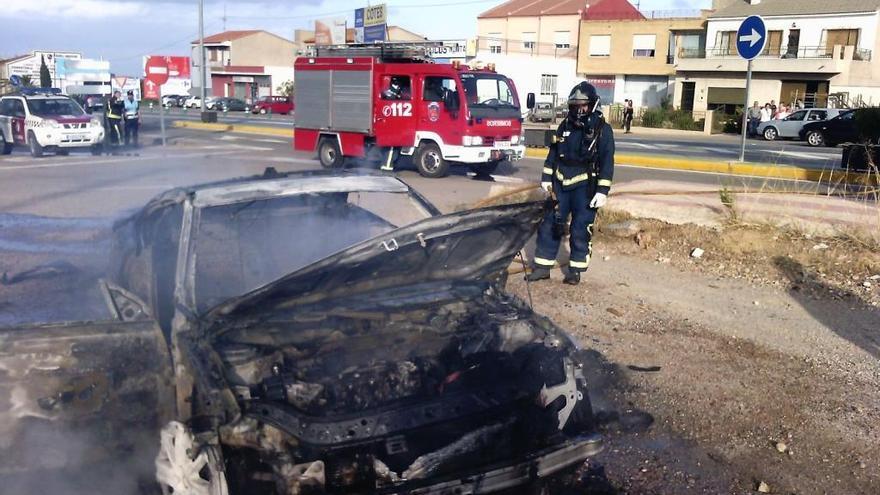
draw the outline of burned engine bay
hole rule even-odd
[[[500,463],[563,443],[569,437],[592,429],[592,414],[581,369],[570,357],[575,347],[563,332],[513,298],[493,290],[469,290],[470,296],[380,310],[373,304],[326,307],[223,331],[212,344],[223,365],[226,379],[243,412],[240,420],[220,428],[221,442],[227,451],[227,466],[236,466],[251,479],[260,479],[280,493],[360,493],[386,490],[391,493],[405,483],[407,487],[478,467]],[[236,469],[228,468],[227,476],[234,476]]]

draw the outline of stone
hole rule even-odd
[[[820,243],[815,245],[811,248],[814,250],[825,250],[829,249],[830,246],[824,243]]]
[[[783,442],[777,442],[775,446],[777,451],[780,453],[786,453],[788,450],[788,446]]]
[[[760,493],[770,493],[770,486],[765,482],[761,481],[758,485],[756,490]]]
[[[705,253],[704,249],[698,248],[694,248],[691,252],[690,256],[693,258],[701,258]]]
[[[614,236],[624,238],[631,237],[639,233],[641,229],[641,226],[639,222],[635,220],[631,220],[623,222],[617,223],[604,226],[601,230]]]

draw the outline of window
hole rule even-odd
[[[633,57],[654,57],[655,55],[656,35],[652,34],[648,35],[641,34],[633,35]]]
[[[11,106],[12,111],[11,115],[18,117],[25,117],[26,115],[24,106],[23,102],[19,99],[13,99]]]
[[[590,44],[589,55],[596,57],[606,57],[610,56],[611,44],[611,35],[590,35]]]
[[[720,31],[716,33],[716,40],[714,50],[714,55],[726,56],[731,55],[737,55],[736,44],[736,31]]]
[[[447,91],[456,92],[456,87],[455,80],[450,78],[437,76],[430,76],[425,77],[423,95],[424,101],[441,102],[444,100],[444,96]]]
[[[802,110],[794,113],[787,117],[785,120],[790,121],[803,121],[808,111]]]
[[[394,76],[384,76],[383,81],[381,96],[383,100],[411,100],[411,81],[409,76],[402,76],[396,75]]]
[[[541,78],[540,95],[551,95],[557,93],[557,86],[558,76],[554,74],[542,74]]]
[[[13,99],[9,98],[0,100],[0,115],[7,116],[13,116],[13,110],[12,105]]]
[[[761,54],[767,56],[780,56],[782,53],[782,39],[783,31],[768,31],[767,36],[767,40],[764,49]]]
[[[851,112],[844,113],[839,116],[840,121],[841,120],[854,120],[855,112],[853,111],[849,111]]]
[[[530,51],[534,50],[536,43],[536,32],[523,32],[522,34],[523,48]]]
[[[833,53],[834,47],[838,45],[843,46],[857,46],[859,37],[859,29],[839,29],[835,30],[824,30],[822,37],[825,41],[824,44],[826,56],[831,56]]]
[[[570,31],[554,31],[554,37],[555,45],[556,49],[567,49],[571,47],[570,42]]]
[[[827,118],[827,111],[814,110],[810,112],[810,114],[808,118],[809,121],[819,121],[826,120]]]
[[[490,53],[502,53],[502,33],[489,33],[488,37],[488,41],[489,49]]]

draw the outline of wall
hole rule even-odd
[[[745,88],[745,78],[727,77],[719,77],[711,73],[690,75],[686,77],[680,76],[676,78],[674,91],[673,106],[678,109],[681,105],[682,82],[695,82],[694,111],[706,111],[708,104],[708,89],[713,87],[718,88]],[[761,75],[754,75],[750,90],[750,101],[757,101],[761,104],[774,100],[779,101],[782,85],[781,80],[772,77]],[[744,100],[740,105],[745,104]]]
[[[296,45],[290,41],[265,32],[261,32],[232,41],[230,51],[230,65],[273,66],[287,66],[292,67],[296,53]]]
[[[876,12],[871,14],[844,14],[773,17],[765,16],[764,20],[768,31],[783,30],[782,45],[783,49],[787,46],[789,32],[794,22],[796,29],[800,29],[799,47],[820,47],[823,30],[832,29],[860,29],[859,42],[859,48],[868,49],[875,49],[877,40],[878,15]],[[716,33],[720,31],[736,31],[743,20],[739,19],[709,19],[707,30],[707,49],[715,46]]]
[[[705,21],[703,19],[658,19],[654,20],[590,21],[581,21],[578,57],[578,73],[608,73],[626,75],[675,75],[675,70],[673,64],[667,64],[668,48],[671,31],[702,31]],[[633,57],[633,37],[637,34],[652,34],[656,36],[654,57]],[[607,57],[590,57],[590,35],[611,35],[611,54]]]
[[[278,94],[277,88],[286,81],[294,79],[294,70],[292,66],[266,66],[264,69],[264,73],[268,74],[271,78],[271,94]]]

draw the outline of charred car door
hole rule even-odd
[[[135,493],[140,480],[152,479],[159,427],[172,416],[172,409],[169,355],[162,333],[154,321],[145,318],[139,321],[115,321],[35,325],[0,329],[0,459],[0,491],[7,494],[51,493]]]

